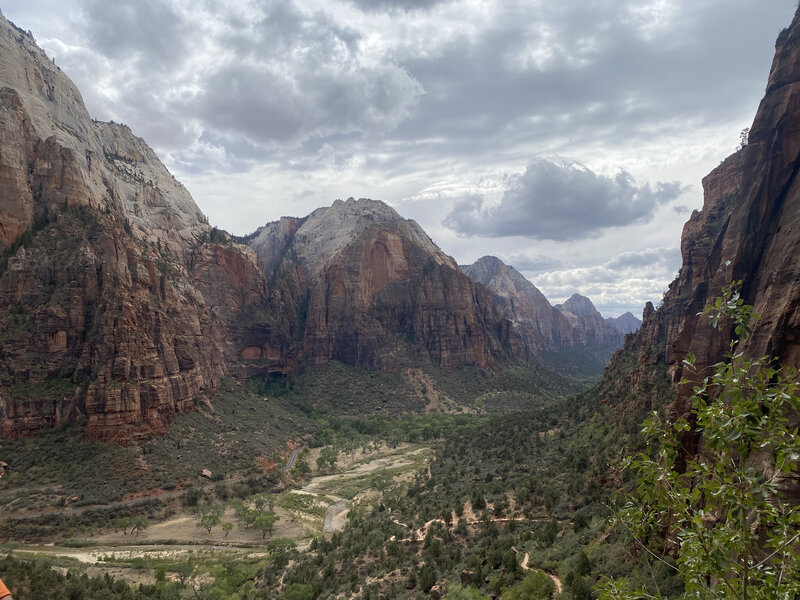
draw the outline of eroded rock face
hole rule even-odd
[[[471,265],[463,265],[459,268],[475,281],[487,286],[493,293],[495,301],[501,305],[505,316],[513,323],[515,332],[529,353],[535,354],[547,349],[557,349],[573,346],[575,334],[569,320],[551,305],[540,291],[520,273],[493,256],[485,256]]]
[[[642,321],[636,317],[629,311],[617,317],[610,317],[605,319],[606,323],[607,323],[624,334],[634,333],[642,326]]]
[[[272,286],[285,290],[284,296],[303,306],[294,329],[303,329],[302,357],[316,363],[323,363],[333,359],[349,364],[368,368],[389,369],[427,362],[444,368],[468,364],[487,366],[508,355],[513,348],[509,323],[495,306],[488,291],[461,273],[454,261],[437,247],[415,222],[403,219],[390,207],[379,201],[349,199],[315,211],[302,221],[284,219],[264,227],[246,240],[260,255]],[[290,311],[283,311],[287,319],[291,319]]]
[[[555,306],[571,323],[577,336],[576,345],[596,346],[602,348],[607,348],[615,350],[622,346],[623,334],[616,327],[610,326],[596,309],[589,298],[576,293],[566,300],[563,305]]]
[[[85,415],[89,437],[127,441],[164,428],[174,412],[189,409],[200,394],[215,387],[226,372],[221,327],[199,294],[186,285],[185,273],[172,257],[127,235],[116,217],[87,206],[63,210],[34,236],[32,246],[16,251],[0,281],[0,329],[3,341],[0,345],[0,419],[3,435],[23,435]]]
[[[791,26],[780,34],[766,92],[753,123],[747,146],[727,159],[703,180],[705,198],[702,211],[693,213],[684,228],[681,246],[683,265],[677,279],[672,283],[660,309],[646,316],[644,325],[630,341],[627,350],[651,347],[650,359],[666,364],[676,385],[684,377],[691,379],[696,377],[682,368],[681,361],[690,353],[696,355],[699,376],[709,373],[710,366],[724,359],[732,333],[730,328],[719,331],[712,330],[706,318],[698,316],[703,307],[720,295],[722,286],[742,279],[742,296],[761,317],[754,325],[753,334],[738,347],[752,357],[777,356],[784,365],[800,366],[800,229],[800,51],[800,16],[796,15]],[[679,386],[673,410],[677,414],[687,414],[691,385]],[[632,372],[647,370],[647,360],[641,359]]]
[[[254,255],[237,262],[218,246],[206,241],[209,225],[186,190],[167,171],[148,146],[125,126],[91,121],[76,88],[27,36],[0,17],[0,249],[5,255],[0,274],[0,432],[4,435],[23,435],[70,420],[86,418],[89,437],[125,441],[162,430],[174,412],[189,409],[202,393],[215,387],[227,372],[231,347],[223,322],[211,312],[237,301],[248,303],[265,294],[263,278]],[[227,293],[206,299],[195,285],[211,270],[228,276]],[[241,263],[249,264],[261,281],[251,281]]]

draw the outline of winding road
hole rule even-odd
[[[304,445],[293,451],[286,463],[281,469],[282,473],[289,471],[294,465],[299,455],[299,453],[308,446]]]

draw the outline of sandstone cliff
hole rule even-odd
[[[624,334],[634,333],[642,326],[642,321],[631,313],[630,310],[617,317],[610,317],[605,319],[606,323],[607,323]]]
[[[723,285],[736,280],[743,280],[742,295],[761,317],[755,324],[753,334],[739,348],[753,357],[766,355],[777,356],[784,365],[800,366],[800,209],[800,16],[798,12],[790,26],[779,35],[766,91],[751,128],[748,144],[726,160],[703,180],[704,204],[702,211],[694,211],[684,228],[681,245],[683,264],[677,278],[670,286],[659,309],[646,308],[643,326],[614,360],[607,371],[606,383],[615,388],[617,397],[626,398],[637,388],[646,398],[649,391],[641,387],[653,365],[666,365],[675,385],[685,376],[695,377],[682,369],[681,362],[690,352],[696,356],[699,373],[706,373],[709,366],[723,359],[732,333],[729,328],[717,333],[698,312],[719,294]],[[680,414],[688,411],[689,385],[679,390],[672,409]]]
[[[494,300],[502,307],[503,313],[513,324],[515,333],[526,352],[549,367],[564,372],[599,375],[608,360],[622,345],[623,335],[618,329],[606,323],[588,299],[576,294],[566,304],[567,308],[553,307],[541,292],[517,270],[492,256],[485,256],[471,265],[462,265],[461,269],[475,281],[487,286],[492,292]]]
[[[506,265],[496,257],[486,255],[471,265],[461,265],[462,271],[477,282],[487,286],[492,291],[495,300],[503,307],[504,314],[514,325],[514,329],[528,351],[534,354],[546,350],[572,346],[574,342],[574,332],[569,320],[551,305],[545,297],[535,286],[513,267]]]
[[[260,257],[271,286],[282,291],[285,308],[280,306],[285,322],[295,331],[302,331],[302,345],[296,348],[297,354],[318,365],[333,359],[364,368],[390,369],[423,363],[447,368],[467,364],[487,367],[514,353],[510,324],[492,301],[489,291],[462,274],[453,260],[441,251],[415,222],[401,218],[390,206],[372,199],[348,199],[317,210],[304,219],[284,219],[266,225],[244,240]]]
[[[623,334],[615,327],[606,322],[588,297],[575,293],[561,305],[556,305],[556,309],[560,311],[571,323],[576,336],[576,345],[582,345],[593,346],[610,350],[608,357],[621,347],[623,340]]]
[[[228,370],[233,343],[225,331],[226,315],[264,297],[266,289],[257,259],[247,248],[213,241],[206,220],[186,190],[168,172],[150,148],[124,125],[91,121],[76,87],[39,49],[32,38],[0,17],[0,272],[0,429],[3,435],[22,435],[69,420],[85,418],[89,437],[125,441],[162,429],[174,412],[189,409],[202,393],[215,387]]]

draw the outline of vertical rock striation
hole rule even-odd
[[[245,240],[261,257],[270,284],[301,311],[282,311],[296,332],[302,329],[302,356],[314,364],[335,360],[366,368],[391,369],[428,362],[445,368],[468,364],[487,367],[509,356],[514,348],[510,335],[510,323],[504,319],[485,287],[475,284],[459,270],[453,260],[439,249],[415,222],[401,218],[391,207],[379,201],[348,199],[317,210],[303,220],[285,219],[264,226]]]
[[[596,374],[600,372],[603,366],[623,342],[623,333],[605,321],[588,298],[576,294],[563,305],[553,307],[541,292],[518,271],[492,256],[484,256],[471,265],[461,265],[461,270],[477,282],[487,286],[492,292],[494,301],[502,307],[504,316],[512,322],[514,332],[527,352],[557,368],[559,364],[565,368],[570,361],[596,364]],[[557,361],[548,360],[548,354],[559,352]]]
[[[780,33],[766,91],[751,128],[748,144],[727,159],[703,180],[704,204],[702,211],[694,211],[684,228],[681,245],[683,264],[658,310],[647,309],[643,326],[609,368],[609,372],[618,374],[620,391],[631,388],[631,381],[642,380],[653,363],[666,364],[676,386],[683,377],[697,377],[682,368],[681,362],[690,352],[696,356],[699,376],[708,373],[710,366],[724,359],[732,333],[730,328],[717,332],[698,313],[720,293],[723,285],[742,279],[742,296],[761,317],[754,325],[753,334],[737,348],[754,357],[775,356],[785,365],[800,367],[800,244],[800,22],[800,11],[789,27]],[[673,409],[678,414],[688,413],[691,385],[679,386]],[[625,361],[633,365],[622,373],[618,367]]]
[[[0,430],[4,436],[21,435],[85,416],[89,437],[124,441],[162,430],[174,412],[188,409],[200,394],[215,387],[226,372],[227,356],[224,329],[193,281],[191,271],[214,265],[221,271],[229,263],[211,250],[195,255],[209,231],[206,220],[186,190],[167,171],[150,148],[124,125],[91,121],[75,86],[36,45],[32,37],[0,17],[0,274]]]

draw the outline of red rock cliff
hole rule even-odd
[[[742,295],[761,317],[754,325],[754,332],[739,348],[752,356],[777,356],[784,365],[800,367],[800,196],[800,16],[798,12],[790,26],[779,35],[766,91],[751,128],[748,144],[726,160],[703,180],[705,197],[702,211],[694,213],[685,225],[681,244],[683,264],[677,279],[672,283],[659,310],[645,315],[645,323],[639,333],[629,338],[625,348],[608,369],[606,379],[617,376],[620,393],[632,388],[633,382],[647,379],[646,372],[654,363],[667,365],[675,384],[685,375],[680,363],[691,351],[696,357],[700,371],[723,359],[732,332],[712,330],[706,318],[696,315],[720,293],[722,286],[736,280],[743,280]],[[679,390],[674,406],[675,412],[686,413],[689,387]],[[621,364],[626,361],[634,367],[621,369]]]
[[[517,349],[512,342],[510,324],[492,300],[489,290],[466,277],[450,257],[444,254],[413,221],[407,221],[381,201],[352,199],[319,209],[301,221],[286,219],[267,225],[248,238],[247,243],[258,252],[277,292],[296,310],[277,307],[296,334],[302,333],[302,345],[295,347],[298,356],[319,364],[333,359],[366,368],[391,369],[428,362],[445,368],[468,364],[488,366],[511,355]]]
[[[39,50],[32,38],[0,17],[0,320],[0,432],[4,435],[23,435],[70,420],[85,418],[89,437],[124,441],[162,430],[174,412],[188,409],[202,393],[214,388],[228,371],[231,346],[222,319],[214,316],[212,309],[256,301],[266,288],[254,255],[247,259],[211,243],[208,224],[189,194],[167,171],[149,147],[122,125],[92,122],[73,83]],[[200,283],[213,278],[226,281],[229,295],[203,296]]]

